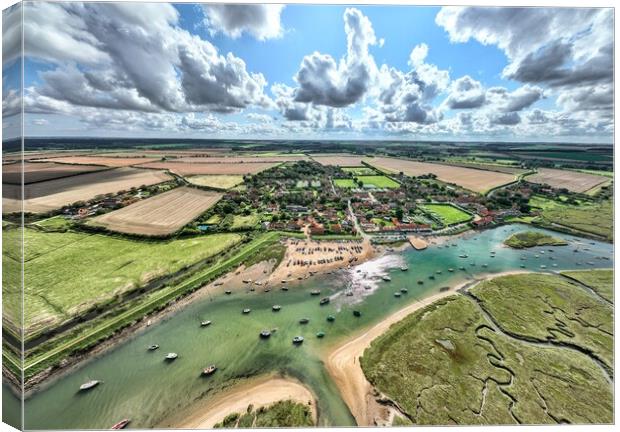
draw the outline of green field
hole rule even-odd
[[[376,175],[363,175],[356,178],[361,181],[366,186],[373,186],[377,188],[399,188],[400,184],[386,176]]]
[[[222,422],[214,425],[214,428],[252,428],[299,427],[305,427],[314,426],[314,422],[312,418],[312,414],[308,406],[288,400],[277,402],[269,406],[255,409],[250,404],[245,413],[232,413],[226,416]]]
[[[576,280],[581,283],[590,287],[594,291],[609,302],[614,302],[614,287],[613,272],[602,269],[600,270],[574,271],[567,271],[561,272],[562,275]]]
[[[451,225],[466,222],[474,218],[469,214],[449,204],[425,204],[420,206],[423,210],[431,214],[435,215],[446,225]]]
[[[345,167],[341,168],[344,172],[349,172],[356,176],[365,175],[375,175],[376,173],[377,172],[373,169],[368,167],[359,166],[361,167]]]
[[[525,232],[521,232],[514,234],[504,241],[504,244],[513,248],[519,249],[528,248],[539,246],[551,245],[556,246],[566,245],[569,244],[565,241],[540,232],[534,232],[529,231]]]
[[[194,176],[187,177],[187,180],[192,184],[199,186],[209,187],[224,190],[232,188],[244,182],[243,176],[237,175],[196,175]]]
[[[52,327],[97,305],[112,301],[122,293],[143,286],[150,280],[176,272],[228,249],[240,241],[242,236],[235,234],[219,234],[194,238],[159,242],[137,241],[97,234],[44,232],[27,228],[24,233],[25,241],[25,278],[26,282],[25,299],[27,307],[25,311],[25,326],[27,335]],[[5,259],[18,260],[13,251],[5,251]],[[9,236],[18,234],[17,230],[11,230]]]
[[[231,227],[232,230],[249,229],[254,228],[260,221],[260,214],[253,213],[249,215],[235,215]]]
[[[532,223],[551,228],[565,227],[580,232],[590,233],[604,238],[610,242],[613,238],[613,204],[609,201],[596,202],[575,206],[564,204],[543,197],[535,196],[529,200],[530,206],[537,208],[541,210],[541,215],[533,220]]]
[[[341,188],[349,188],[353,189],[358,187],[357,183],[352,179],[334,179],[333,181],[335,186]]]
[[[590,162],[611,162],[613,159],[613,155],[609,155],[584,151],[573,152],[561,151],[536,151],[538,152],[520,153],[526,156],[538,158],[545,158],[567,160]]]
[[[376,339],[364,353],[360,363],[368,380],[388,398],[396,402],[406,415],[393,424],[445,425],[502,424],[608,423],[613,422],[613,385],[604,371],[583,349],[591,349],[607,361],[611,360],[613,341],[612,307],[601,302],[583,288],[572,284],[561,276],[528,274],[502,277],[482,283],[471,290],[474,296],[456,294],[417,311],[390,328],[388,332]],[[541,340],[541,345],[532,344],[529,340]]]

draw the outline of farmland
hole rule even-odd
[[[348,188],[352,189],[357,188],[359,187],[355,180],[351,179],[334,179],[334,183],[336,187],[343,188]]]
[[[24,187],[25,198],[24,203],[25,212],[38,213],[45,213],[79,201],[83,201],[91,199],[98,195],[114,193],[143,185],[152,185],[170,180],[170,176],[161,171],[143,170],[132,168],[115,169],[83,174],[31,184]],[[19,211],[20,187],[15,185],[3,185],[3,212],[7,213]]]
[[[23,165],[23,178],[24,184],[39,182],[97,171],[104,169],[104,167],[92,165],[71,165],[51,163],[33,163],[25,162]],[[8,164],[2,166],[2,180],[3,184],[12,184],[19,185],[22,181],[22,164],[18,163]]]
[[[580,350],[589,347],[608,360],[614,338],[602,332],[612,329],[612,308],[597,301],[581,288],[568,282],[560,276],[529,274],[494,278],[471,289],[472,295],[456,294],[417,311],[391,327],[389,331],[373,341],[360,361],[367,379],[388,398],[396,402],[413,424],[551,424],[561,421],[573,423],[609,423],[613,417],[613,393],[606,374],[591,357]],[[567,323],[571,331],[560,331],[560,323]],[[530,344],[530,340],[542,340],[547,346]],[[564,341],[569,341],[581,349],[570,348]],[[566,383],[570,383],[571,391],[566,391]],[[581,307],[589,312],[582,316]],[[548,339],[559,342],[549,344]]]
[[[89,223],[99,226],[103,226],[111,230],[126,233],[145,235],[166,235],[171,234],[178,230],[212,206],[223,196],[219,193],[186,187],[174,189],[95,218]]]
[[[375,175],[365,175],[361,176],[358,176],[357,179],[362,182],[365,186],[370,185],[368,186],[373,186],[377,188],[396,188],[401,187],[399,183],[385,176]]]
[[[376,171],[371,168],[363,166],[359,166],[361,167],[345,167],[341,169],[345,172],[353,173],[351,174],[355,175],[375,175]]]
[[[574,192],[583,193],[601,184],[610,181],[605,177],[587,173],[581,172],[544,168],[540,168],[537,173],[526,177],[527,182],[542,184],[546,184],[554,188],[560,189],[564,188]]]
[[[485,192],[496,187],[513,182],[515,179],[515,175],[497,172],[429,163],[421,162],[410,160],[381,157],[365,159],[365,162],[377,168],[396,173],[402,172],[407,175],[412,176],[418,176],[430,174],[434,175],[440,180],[447,183],[453,183],[470,190],[477,192]]]
[[[365,159],[361,156],[358,156],[342,154],[334,155],[329,155],[313,156],[311,158],[322,165],[330,166],[351,167],[358,167],[363,165],[362,162]]]
[[[494,171],[507,174],[518,175],[523,174],[528,171],[522,168],[498,163],[493,164],[489,163],[463,162],[441,162],[441,164],[466,168],[478,169],[483,170]]]
[[[151,161],[152,159],[145,157],[117,157],[95,156],[69,156],[67,157],[58,157],[45,159],[41,159],[41,161],[48,162],[52,162],[68,164],[96,165],[112,167],[123,167],[142,164]]]
[[[466,222],[472,219],[471,215],[451,205],[447,204],[435,204],[429,203],[421,206],[422,209],[437,217],[441,220],[444,225],[451,225]]]
[[[307,160],[307,156],[288,156],[280,155],[262,156],[258,155],[249,157],[245,156],[223,156],[201,157],[183,157],[172,160],[175,162],[198,163],[225,163],[229,164],[244,163],[276,163],[293,162],[301,160]]]
[[[244,182],[243,176],[239,175],[224,175],[200,175],[187,177],[187,181],[194,185],[226,190],[234,187]]]
[[[246,163],[212,163],[156,162],[152,162],[141,165],[140,167],[163,170],[168,170],[180,176],[203,175],[207,175],[214,174],[219,175],[223,174],[232,175],[238,175],[255,174],[277,165],[277,163],[266,162]]]
[[[241,236],[234,234],[220,234],[162,242],[135,241],[96,234],[92,235],[79,233],[45,233],[29,228],[25,230],[25,277],[28,282],[25,288],[26,303],[25,322],[27,335],[51,327],[96,305],[105,303],[126,292],[146,284],[153,279],[172,273],[225,251],[241,240]],[[19,235],[18,230],[11,230],[12,235]],[[13,260],[18,257],[5,254],[8,258]]]

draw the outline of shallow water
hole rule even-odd
[[[568,246],[538,248],[522,251],[508,249],[501,244],[512,233],[531,228],[518,225],[512,225],[467,235],[440,245],[432,245],[423,251],[394,252],[350,270],[315,277],[293,286],[286,292],[274,287],[266,294],[259,286],[254,293],[249,291],[203,298],[171,317],[141,332],[104,355],[85,364],[27,400],[25,406],[26,429],[108,428],[120,419],[127,417],[132,419],[131,427],[171,426],[167,421],[201,398],[206,398],[235,379],[276,370],[296,377],[308,385],[317,396],[320,425],[354,426],[354,421],[320,361],[320,354],[325,348],[374,323],[408,304],[448,286],[489,273],[513,270],[551,271],[612,266],[613,245],[552,233],[571,242]],[[78,394],[77,387],[89,379],[103,380],[103,384],[89,392]],[[200,376],[201,368],[215,363],[220,369],[208,379]],[[267,341],[257,336],[262,329],[278,329]],[[179,358],[170,364],[163,361],[166,352],[178,352]],[[304,335],[305,342],[297,348],[290,341],[294,335]],[[327,295],[333,300],[327,305],[319,307],[319,299]],[[200,328],[200,320],[209,319],[214,323],[206,328]],[[393,295],[403,287],[409,291],[398,299]],[[162,348],[153,352],[146,351],[153,342]],[[312,289],[321,289],[321,296],[310,296]],[[283,306],[281,311],[273,312],[270,307],[275,304]],[[315,338],[318,330],[327,333],[324,339]],[[325,319],[331,313],[337,318],[330,324]],[[307,318],[311,321],[305,325],[298,323],[299,318]],[[248,316],[240,312],[246,307],[253,309]],[[359,318],[352,315],[354,308],[363,314]],[[392,280],[387,283],[380,278],[388,274]],[[409,271],[401,271],[401,265],[408,265]]]

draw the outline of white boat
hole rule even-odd
[[[100,381],[96,380],[91,380],[81,385],[79,388],[80,391],[84,391],[89,390],[95,387],[100,384]]]
[[[176,353],[168,353],[165,357],[166,360],[173,360],[177,358],[178,356],[178,354]]]
[[[387,281],[391,281],[391,278],[389,276],[385,275],[386,276],[382,276],[382,279],[387,282]]]

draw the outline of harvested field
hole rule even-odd
[[[260,162],[254,163],[201,163],[167,162],[153,162],[141,165],[141,167],[155,169],[160,169],[169,170],[174,173],[181,176],[217,174],[241,175],[248,174],[255,174],[277,165],[277,163]]]
[[[546,184],[554,188],[565,188],[573,192],[583,193],[601,184],[610,181],[605,177],[587,173],[572,171],[547,168],[540,168],[537,173],[525,178],[528,182],[540,184]]]
[[[44,181],[103,170],[106,167],[91,165],[72,165],[52,163],[51,162],[33,163],[26,162],[23,164],[24,180],[24,184],[27,184]],[[21,184],[22,178],[22,163],[15,163],[13,164],[5,164],[2,168],[2,180],[3,184],[12,184],[17,185]]]
[[[518,167],[510,166],[506,165],[469,162],[441,162],[442,165],[456,166],[466,168],[478,169],[483,170],[494,171],[507,174],[518,175],[524,174],[528,170]]]
[[[24,208],[25,212],[40,213],[48,212],[79,201],[87,201],[98,195],[117,192],[144,185],[151,185],[170,180],[170,176],[163,171],[145,170],[130,168],[120,168],[84,174],[41,182],[24,186]],[[20,211],[21,187],[16,185],[3,185],[3,213]]]
[[[341,154],[333,154],[335,155],[330,155],[312,156],[312,159],[324,166],[328,166],[353,167],[357,167],[362,166],[362,161],[364,158],[360,156]]]
[[[419,176],[427,174],[435,174],[439,180],[448,183],[453,183],[470,190],[482,193],[499,186],[513,182],[516,179],[514,175],[504,173],[445,165],[392,158],[382,157],[364,159],[365,162],[375,167],[393,172],[402,172],[407,175],[412,176]]]
[[[104,226],[110,230],[127,233],[147,235],[164,235],[171,234],[178,230],[212,206],[221,198],[223,194],[187,187],[180,187],[138,202],[118,210],[102,215],[89,222],[93,225]]]
[[[304,160],[308,160],[308,157],[304,156],[262,156],[230,156],[228,157],[224,156],[202,157],[183,157],[173,160],[176,162],[203,163],[277,163],[292,162]]]
[[[112,167],[122,167],[142,164],[153,160],[152,158],[144,157],[120,157],[98,156],[69,156],[67,157],[58,157],[43,159],[39,160],[46,162],[54,162],[66,164],[75,164],[96,165]]]
[[[87,155],[91,152],[84,150],[86,151],[38,151],[24,152],[23,157],[20,152],[14,153],[3,154],[3,162],[7,162],[21,160],[33,160],[47,158],[61,157],[72,156]]]
[[[215,188],[220,189],[230,189],[244,182],[243,176],[239,175],[200,175],[196,176],[192,176],[187,178],[190,183],[198,186],[202,186]]]

